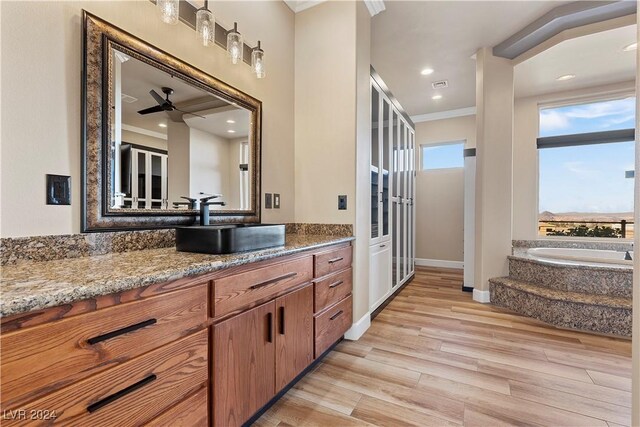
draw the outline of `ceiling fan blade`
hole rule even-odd
[[[200,118],[204,119],[207,118],[198,114],[184,111],[179,109],[174,106],[174,110],[178,111],[184,114],[195,116]]]
[[[162,105],[157,105],[152,107],[141,110],[138,111],[138,114],[144,115],[153,113],[165,111]]]
[[[150,94],[158,104],[162,105],[163,104],[166,102],[165,99],[154,90],[150,90]]]

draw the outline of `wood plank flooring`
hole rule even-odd
[[[629,426],[631,421],[631,342],[627,340],[559,329],[487,304],[473,302],[470,293],[461,292],[461,270],[419,268],[413,281],[378,315],[365,335],[357,342],[344,341],[256,422],[256,426],[484,426]]]

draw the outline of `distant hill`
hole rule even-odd
[[[614,222],[618,222],[622,220],[633,221],[634,216],[633,212],[613,213],[596,213],[574,212],[552,213],[554,212],[544,211],[539,214],[539,221],[565,221],[569,222],[574,221],[591,221]]]

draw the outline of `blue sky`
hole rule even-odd
[[[591,212],[606,213],[629,212],[633,211],[633,180],[624,178],[625,171],[634,169],[634,141],[613,144],[603,144],[575,147],[552,148],[539,150],[540,185],[539,198],[539,211],[564,212]],[[631,128],[635,127],[635,98],[628,98],[619,100],[541,110],[540,115],[540,136],[549,136]]]

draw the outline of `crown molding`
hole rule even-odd
[[[383,0],[364,0],[364,2],[371,16],[372,17],[385,10],[386,8]]]
[[[307,0],[303,1],[299,0],[283,0],[286,4],[294,13],[298,13],[305,10],[313,7],[318,5],[322,3],[327,0]]]
[[[122,130],[133,132],[152,137],[160,139],[167,140],[167,135],[159,132],[152,131],[142,128],[135,126],[124,124],[122,124]]]
[[[322,3],[327,0],[283,0],[286,4],[294,13],[298,13],[305,10],[313,7]],[[372,17],[386,9],[385,5],[383,0],[363,0],[369,12]]]
[[[415,123],[423,122],[446,119],[460,117],[475,115],[476,113],[476,106],[472,107],[469,107],[439,112],[425,114],[419,115],[411,116],[412,121]]]

